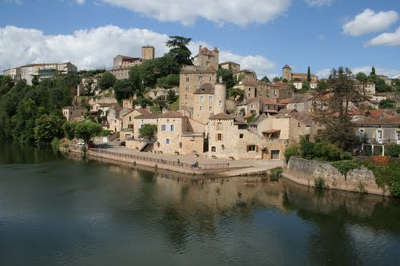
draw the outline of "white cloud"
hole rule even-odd
[[[149,1],[137,0],[101,0],[104,2],[152,17],[162,21],[180,22],[185,25],[189,25],[194,23],[196,19],[201,18],[218,23],[223,23],[227,22],[244,26],[250,23],[266,23],[274,19],[285,12],[288,8],[292,0],[231,0],[227,1],[221,0],[153,0]]]
[[[312,7],[315,7],[328,6],[332,4],[333,0],[305,0],[308,5]]]
[[[398,20],[399,16],[396,11],[390,11],[384,12],[384,11],[376,13],[376,12],[370,9],[365,9],[362,13],[358,14],[353,20],[347,23],[343,27],[343,32],[348,35],[355,36],[359,36],[368,33],[379,32],[388,28]]]
[[[315,74],[320,78],[328,78],[331,72],[331,69],[324,69],[319,71]]]
[[[85,0],[76,0],[77,3],[81,5],[85,3]]]
[[[400,27],[393,33],[384,33],[374,38],[367,43],[367,46],[400,46]]]
[[[160,56],[169,51],[165,44],[168,39],[167,35],[144,29],[130,28],[132,29],[122,29],[116,26],[107,26],[86,30],[79,30],[69,35],[46,35],[41,31],[34,29],[28,29],[11,26],[0,28],[0,70],[30,63],[53,62],[63,62],[70,61],[78,66],[79,69],[108,68],[112,67],[112,61],[113,57],[119,54],[139,57],[141,52],[141,46],[146,45],[153,45],[156,49],[156,56]],[[241,64],[242,68],[248,68],[256,71],[257,75],[265,75],[267,71],[273,68],[275,64],[266,58],[260,55],[250,56],[244,56],[235,54],[231,52],[222,50],[220,53],[220,61],[234,61]],[[210,46],[203,42],[191,42],[190,48],[194,55],[197,53],[199,44]]]

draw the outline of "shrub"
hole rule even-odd
[[[140,137],[149,139],[153,139],[157,131],[157,127],[156,125],[144,124],[139,130]]]
[[[391,157],[400,157],[400,145],[391,145],[386,148],[386,154]]]
[[[280,166],[279,168],[275,168],[271,170],[271,172],[270,176],[273,180],[277,180],[282,176],[283,170]]]
[[[299,145],[292,145],[288,147],[285,151],[285,157],[287,162],[289,162],[290,158],[293,156],[300,156],[301,154],[301,150]]]
[[[339,170],[339,172],[345,176],[346,176],[349,171],[360,168],[363,164],[362,162],[350,160],[344,160],[346,161],[342,161],[332,162],[331,164],[332,166]]]
[[[326,188],[324,179],[320,178],[316,178],[314,181],[315,189],[320,190],[322,190]]]

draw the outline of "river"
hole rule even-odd
[[[283,180],[263,182],[254,182],[244,178],[195,180],[179,175],[153,172],[126,168],[99,162],[67,159],[48,151],[1,144],[0,149],[0,265],[50,265],[239,265],[390,265],[400,266],[400,202],[393,199],[334,191],[318,192]]]

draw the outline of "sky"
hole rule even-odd
[[[400,0],[198,0],[0,0],[0,70],[30,63],[57,62],[72,62],[80,69],[111,68],[113,57],[119,54],[140,57],[141,45],[153,45],[156,49],[156,56],[161,56],[169,50],[164,44],[172,34],[193,38],[190,48],[195,56],[200,44],[211,48],[218,47],[220,51],[220,61],[234,61],[240,63],[242,68],[255,70],[259,78],[265,75],[269,77],[281,76],[281,68],[288,63],[295,72],[306,72],[308,67],[321,78],[327,77],[332,68],[341,66],[350,67],[355,74],[361,71],[369,74],[371,66],[375,66],[378,73],[392,77],[400,75]]]

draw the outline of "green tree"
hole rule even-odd
[[[222,78],[222,82],[225,84],[227,89],[228,89],[232,88],[235,84],[235,80],[233,76],[233,74],[230,70],[222,68],[219,68],[217,74],[218,81],[221,77]]]
[[[64,132],[65,137],[69,139],[69,140],[73,140],[75,137],[75,131],[76,123],[66,121],[68,122],[65,122],[62,128]]]
[[[187,46],[191,42],[191,38],[187,38],[180,36],[169,36],[170,40],[168,40],[166,44],[170,49],[169,53],[180,66],[185,65],[192,65],[193,63],[191,59],[191,53]]]
[[[75,137],[76,137],[84,140],[87,145],[91,139],[96,136],[100,136],[103,132],[102,126],[100,124],[90,121],[82,121],[84,122],[80,122],[75,125],[75,133],[74,131]]]
[[[134,93],[130,80],[117,80],[114,85],[114,95],[118,102],[122,102],[122,100],[127,99],[133,96],[134,94]]]
[[[175,92],[174,90],[169,90],[167,96],[167,100],[169,104],[171,104],[177,101],[178,97]]]
[[[101,90],[106,90],[114,86],[116,79],[114,75],[110,72],[105,72],[101,77],[99,81],[99,86]]]
[[[167,89],[180,86],[179,85],[179,74],[169,74],[169,75],[164,77],[158,78],[157,82],[157,86],[161,88],[165,88]]]
[[[270,81],[268,77],[266,76],[265,76],[260,80],[268,83],[270,82]]]
[[[311,73],[310,66],[308,66],[307,75],[307,81],[310,82],[311,82]]]
[[[395,109],[396,107],[396,102],[393,100],[390,99],[386,99],[379,102],[379,108],[382,109]]]
[[[281,81],[281,78],[279,77],[274,77],[273,80],[273,82],[277,82]]]
[[[35,139],[36,143],[39,144],[49,143],[55,138],[60,138],[63,136],[63,132],[62,127],[64,120],[62,117],[55,115],[49,115],[45,114],[36,119],[34,131]]]
[[[139,129],[139,133],[141,138],[150,139],[154,139],[155,135],[157,132],[157,127],[158,126],[149,124],[145,124]]]

